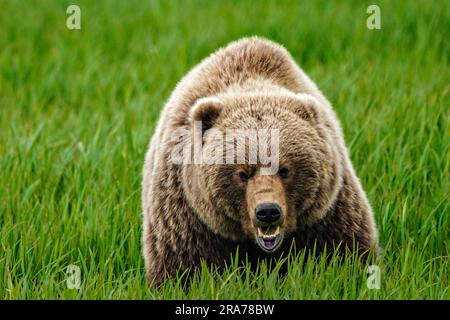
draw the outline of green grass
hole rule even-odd
[[[133,298],[326,299],[450,299],[450,195],[449,59],[450,1],[375,1],[381,8],[382,30],[366,29],[366,8],[372,1],[279,1],[148,1],[76,1],[82,10],[82,30],[70,31],[65,28],[66,8],[75,1],[0,1],[0,299],[80,298],[85,299]],[[181,290],[178,279],[173,279],[159,290],[146,286],[140,244],[141,229],[140,186],[144,155],[160,110],[178,80],[205,56],[232,40],[255,33],[282,43],[332,102],[341,121],[354,164],[374,209],[383,248],[380,291],[366,288],[366,265],[348,260],[340,264],[309,261],[301,268],[302,256],[291,263],[287,278],[279,278],[276,271],[268,272],[264,263],[254,275],[248,269],[232,267],[222,275],[203,267],[188,291]],[[71,263],[81,267],[82,283],[80,290],[69,290],[66,285],[66,269]]]

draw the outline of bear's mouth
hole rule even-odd
[[[257,227],[257,231],[256,236],[257,242],[262,249],[267,252],[272,252],[278,248],[281,243],[283,239],[283,234],[281,230],[280,231],[280,226],[269,226],[267,227]]]

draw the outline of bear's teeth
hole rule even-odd
[[[280,227],[278,226],[277,226],[273,233],[269,234],[264,233],[261,229],[262,228],[257,228],[259,236],[265,239],[272,239],[279,235],[280,231]]]
[[[278,225],[276,229],[275,228],[274,236],[277,236],[280,232],[280,228]]]
[[[258,236],[263,237],[265,236],[261,229],[262,228],[257,228],[258,234]]]

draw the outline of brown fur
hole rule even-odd
[[[376,246],[377,233],[371,208],[350,161],[339,124],[330,104],[314,84],[295,63],[287,51],[282,47],[269,41],[254,37],[234,42],[204,60],[183,78],[164,107],[146,157],[143,186],[143,251],[149,280],[160,284],[167,275],[173,275],[178,268],[184,269],[199,265],[202,258],[210,265],[223,266],[239,245],[240,256],[256,262],[260,258],[277,257],[286,252],[294,241],[296,248],[311,248],[315,242],[320,252],[325,246],[333,247],[341,242],[343,248],[353,249],[356,243],[361,252]],[[172,138],[173,132],[182,127],[190,128],[194,120],[203,120],[204,126],[218,128],[280,128],[280,165],[289,169],[289,177],[260,175],[259,166],[243,165],[178,165],[171,162],[171,152],[176,142]],[[282,246],[273,254],[264,253],[255,243],[252,211],[261,199],[271,199],[283,205],[283,226],[286,236]],[[251,177],[246,184],[236,177],[242,169]],[[205,144],[214,143],[206,138]]]

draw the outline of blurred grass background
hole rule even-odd
[[[449,110],[449,59],[450,1],[174,1],[0,1],[0,299],[82,298],[86,299],[131,298],[326,299],[450,299],[449,200],[450,145]],[[366,288],[365,266],[358,263],[330,264],[307,262],[303,271],[300,267],[302,256],[292,263],[288,277],[279,278],[276,271],[268,272],[263,264],[258,272],[250,275],[248,269],[235,269],[219,274],[204,267],[188,291],[181,290],[178,279],[174,279],[159,290],[146,286],[140,246],[141,227],[140,192],[141,174],[145,152],[160,110],[179,79],[205,56],[231,41],[248,35],[260,35],[283,44],[332,102],[341,121],[354,164],[374,209],[384,253],[379,264],[382,270],[380,291]],[[80,290],[69,290],[66,285],[66,267],[72,263],[81,267],[82,283]],[[366,7],[377,3],[381,9],[382,30],[368,30]],[[81,30],[68,30],[66,9],[72,3],[81,7]]]

